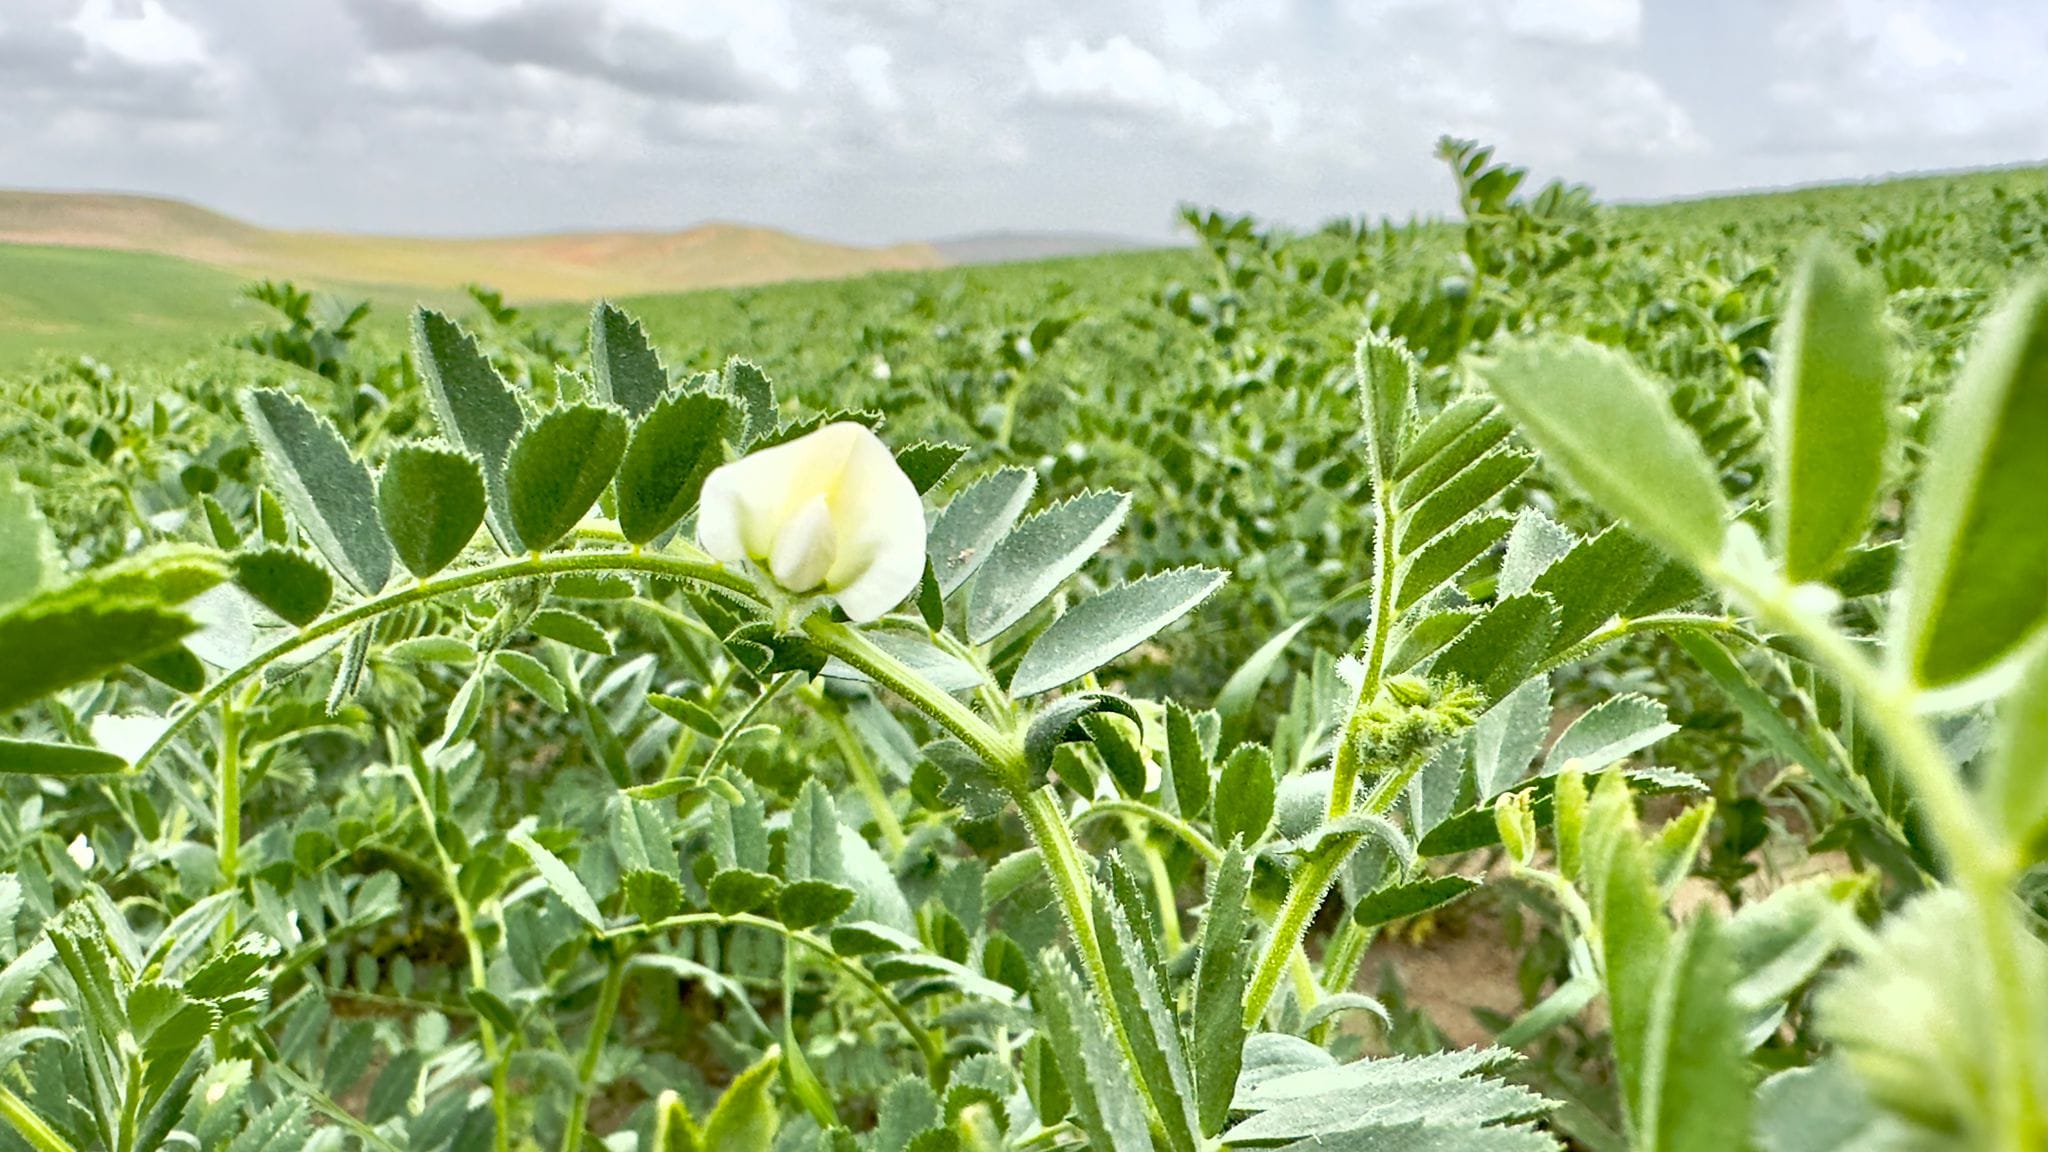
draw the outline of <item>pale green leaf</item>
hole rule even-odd
[[[601,930],[604,926],[603,917],[588,890],[572,869],[551,851],[534,839],[526,827],[520,826],[509,832],[506,839],[525,853],[545,883],[577,917],[593,928]]]
[[[2023,645],[2048,617],[2048,532],[2042,529],[2038,501],[2048,489],[2048,298],[2048,278],[2029,281],[1988,321],[1941,413],[1908,537],[1900,618],[1904,660],[1917,683],[1931,688],[1951,685],[1983,673]]]
[[[475,456],[442,445],[414,443],[401,445],[388,456],[378,484],[378,501],[382,520],[400,562],[416,577],[424,579],[442,570],[463,552],[484,520],[487,504],[484,477]]]
[[[737,402],[719,393],[683,392],[659,401],[634,427],[630,443],[619,466],[616,489],[619,525],[628,540],[639,545],[653,540],[695,509],[706,477],[724,461],[724,441],[737,438],[743,416]]]
[[[1700,565],[1719,556],[1728,514],[1717,474],[1692,435],[1672,411],[1663,390],[1621,353],[1578,339],[1549,339],[1512,344],[1482,369],[1482,375],[1525,436],[1542,453],[1545,460],[1608,511],[1674,555]]]
[[[994,544],[977,579],[967,614],[968,637],[975,644],[986,643],[1028,614],[1075,572],[1116,533],[1129,509],[1130,497],[1119,492],[1088,492],[1031,516]]]
[[[2048,848],[2048,782],[2048,648],[2034,657],[2024,678],[2003,704],[2002,736],[1983,784],[1983,807],[2033,859],[2039,859]]]
[[[1026,697],[1070,683],[1126,653],[1196,607],[1225,581],[1225,574],[1212,568],[1183,568],[1148,576],[1104,592],[1069,609],[1042,633],[1020,661],[1009,688],[1013,697]]]
[[[517,397],[469,334],[439,312],[423,308],[415,311],[413,323],[414,347],[420,373],[440,430],[449,441],[479,458],[485,479],[492,532],[504,552],[515,555],[525,550],[512,527],[504,477],[508,456],[526,421]]]
[[[1545,760],[1543,772],[1550,775],[1569,767],[1591,774],[1618,763],[1679,730],[1679,726],[1669,723],[1664,705],[1631,692],[1609,699],[1580,715],[1556,740]]]
[[[612,479],[627,445],[628,423],[618,410],[590,405],[577,405],[552,411],[522,433],[510,452],[506,472],[506,485],[512,524],[526,548],[535,551],[545,550],[577,526]]]
[[[1867,529],[1888,464],[1894,370],[1890,335],[1883,322],[1884,288],[1880,279],[1831,247],[1817,242],[1805,251],[1778,334],[1773,422],[1776,441],[1772,458],[1773,538],[1789,579],[1801,583],[1824,578]]]
[[[379,516],[375,491],[368,469],[351,453],[332,423],[294,396],[275,389],[255,389],[243,396],[244,416],[271,477],[286,504],[316,548],[349,584],[365,595],[375,595],[389,580],[393,556]]]
[[[46,584],[53,582],[62,570],[50,531],[35,503],[31,489],[19,480],[11,469],[0,469],[0,610],[26,599]]]
[[[593,307],[590,324],[590,357],[598,401],[619,407],[633,418],[644,417],[667,392],[668,377],[640,322],[605,300]]]
[[[935,519],[927,537],[927,551],[941,594],[949,596],[985,563],[994,544],[1014,527],[1036,488],[1037,474],[1029,469],[1005,468],[976,481],[958,494]]]

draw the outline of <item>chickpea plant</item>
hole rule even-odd
[[[966,467],[969,448],[894,438],[876,412],[794,413],[757,366],[672,375],[637,322],[608,304],[592,312],[586,366],[559,369],[549,392],[515,386],[471,335],[433,310],[414,316],[411,354],[432,432],[358,444],[291,390],[258,387],[237,397],[265,482],[244,519],[211,502],[185,535],[72,574],[25,483],[0,482],[0,705],[26,719],[0,746],[0,769],[98,814],[93,830],[0,889],[0,1150],[631,1148],[712,1152],[1559,1150],[1593,1132],[1521,1074],[1519,1050],[1596,1020],[1620,1112],[1610,1146],[1652,1150],[2039,1149],[2048,1134],[2048,952],[2015,894],[2048,828],[2048,533],[2032,510],[2048,469],[2048,288],[2031,282],[1989,323],[1939,424],[1893,590],[1862,587],[1893,547],[1864,542],[1900,463],[1883,293],[1853,261],[1821,247],[1805,256],[1777,335],[1766,491],[1739,506],[1663,384],[1624,354],[1580,338],[1503,335],[1458,366],[1424,366],[1400,339],[1369,334],[1328,386],[1347,397],[1371,556],[1353,587],[1261,646],[1210,702],[1142,698],[1108,671],[1193,614],[1226,582],[1223,570],[1184,565],[1108,582],[1093,572],[1133,505],[1110,489],[1037,502],[1038,470]],[[1568,685],[1559,671],[1646,641],[1670,642],[1738,698],[1824,797],[1853,815],[1915,893],[1881,917],[1872,873],[1839,868],[1728,912],[1678,903],[1726,797],[1694,772],[1648,763],[1680,729],[1663,703],[1624,684]],[[1395,1008],[1357,990],[1363,958],[1382,931],[1506,884],[1534,892],[1566,939],[1570,973],[1480,1047],[1366,1055]],[[1816,745],[1749,684],[1730,650],[1794,658],[1823,678],[1908,791],[1932,852],[1880,797],[1852,737]],[[1331,619],[1350,631],[1269,725],[1254,704],[1302,630]],[[245,829],[246,791],[307,781],[338,762],[358,774],[342,798]],[[1941,719],[1964,713],[2002,727],[1986,769],[1965,774]],[[1614,521],[1586,533],[1525,490],[1554,475]],[[1827,1045],[1818,1060],[1770,1067],[1758,1054],[1811,1015]],[[1541,281],[1520,263],[1484,260],[1506,289]]]

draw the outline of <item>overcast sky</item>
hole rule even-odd
[[[1565,175],[1619,200],[2048,157],[2048,5],[2026,0],[951,0],[0,0],[0,186],[141,191],[182,197],[268,225],[436,234],[683,225],[730,218],[864,243],[997,229],[1091,230],[1164,237],[1184,200],[1310,225],[1332,216],[1445,210],[1449,184],[1430,147],[1442,132],[1480,137],[1542,176]]]

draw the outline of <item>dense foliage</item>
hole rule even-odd
[[[200,362],[129,370],[83,359],[5,384],[0,417],[0,1150],[292,1149],[1015,1150],[2038,1149],[2048,1133],[2048,664],[2048,524],[2048,287],[2018,275],[2048,242],[2048,182],[2023,171],[1660,207],[1616,208],[1445,141],[1462,212],[1451,222],[1337,222],[1306,236],[1190,209],[1196,249],[520,312],[483,289],[463,324],[423,308],[402,332],[286,284],[251,290],[279,319]],[[1502,957],[1517,1005],[1434,1017],[1368,958],[1454,923]],[[909,596],[874,620],[852,589],[908,527],[879,487],[906,481],[930,510]],[[785,481],[818,511],[747,504]]]

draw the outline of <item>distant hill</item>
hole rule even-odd
[[[991,264],[1144,249],[1171,246],[1165,242],[1101,233],[1044,231],[1000,231],[972,234],[932,241],[929,245],[949,265]]]
[[[933,246],[920,244],[867,248],[836,244],[769,229],[716,222],[674,232],[583,232],[473,239],[392,237],[263,228],[180,201],[119,194],[0,191],[0,243],[147,252],[174,256],[253,277],[287,278],[320,285],[446,288],[483,282],[517,301],[580,299],[846,276],[881,270],[931,268],[948,262]]]

